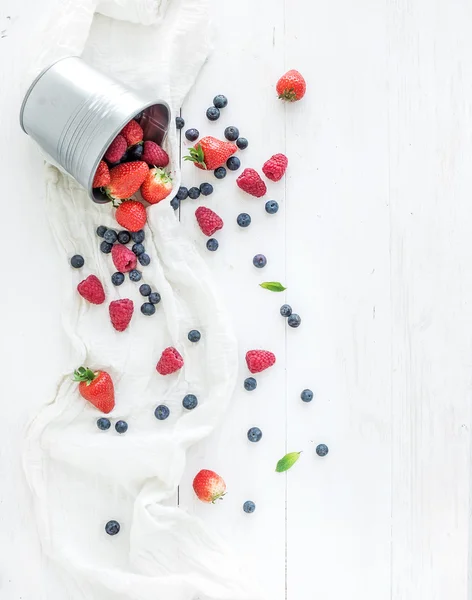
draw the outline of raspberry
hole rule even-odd
[[[250,168],[246,168],[237,179],[236,182],[239,188],[248,193],[256,197],[260,197],[265,195],[267,191],[266,185],[265,184],[259,175],[255,170]]]
[[[77,289],[79,293],[82,297],[88,301],[93,304],[102,304],[105,300],[105,293],[102,285],[99,279],[94,275],[89,275],[87,278],[78,284]]]
[[[266,177],[272,181],[276,182],[280,180],[284,174],[286,170],[288,163],[287,157],[283,154],[279,153],[274,155],[263,164],[262,170]]]
[[[157,364],[156,369],[161,375],[165,375],[173,373],[180,369],[184,364],[183,358],[176,349],[172,347],[168,347],[163,351],[160,359]]]
[[[137,258],[135,254],[128,248],[120,244],[112,246],[112,259],[115,266],[118,271],[122,273],[131,271],[131,270],[135,269],[137,262]]]
[[[95,174],[92,186],[93,188],[97,188],[104,187],[108,185],[110,181],[110,174],[109,169],[107,164],[102,160],[99,164],[95,173]]]
[[[263,350],[251,350],[246,353],[246,361],[248,368],[251,373],[257,373],[263,371],[268,368],[272,366],[276,361],[276,357],[272,352]]]
[[[134,309],[133,301],[129,299],[119,299],[111,302],[109,306],[109,314],[113,327],[118,331],[124,331],[128,326],[132,317]]]
[[[205,207],[198,207],[195,212],[196,219],[203,233],[207,236],[211,236],[218,230],[222,229],[224,223],[220,217],[216,213],[209,209]]]
[[[122,135],[118,135],[111,143],[106,152],[104,158],[111,163],[115,163],[119,162],[124,155],[127,149],[127,144],[126,140]]]
[[[144,151],[141,159],[150,165],[157,167],[164,167],[168,165],[169,161],[169,157],[167,153],[159,145],[152,141],[144,141]]]
[[[139,124],[135,120],[131,120],[122,130],[120,133],[124,137],[126,141],[128,146],[132,146],[142,141],[143,139],[143,130]]]

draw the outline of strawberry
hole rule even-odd
[[[223,479],[213,471],[204,469],[197,473],[193,481],[193,488],[197,496],[202,502],[211,503],[215,503],[215,500],[222,499],[226,492],[226,485]]]
[[[141,230],[144,226],[146,222],[146,210],[142,203],[135,200],[128,200],[121,203],[116,210],[115,217],[118,223],[124,228],[131,232],[135,232]]]
[[[128,147],[136,144],[143,141],[143,130],[137,121],[131,120],[122,130],[120,133],[125,139],[127,143]]]
[[[118,331],[124,331],[128,326],[132,317],[134,309],[133,301],[129,299],[121,299],[110,302],[109,311],[110,319],[114,328]]]
[[[140,188],[142,198],[151,204],[156,204],[168,196],[172,190],[172,180],[169,174],[159,167],[150,169],[146,178]]]
[[[290,70],[282,76],[278,81],[276,85],[276,90],[280,99],[286,100],[291,102],[300,100],[305,95],[306,89],[306,83],[302,75],[297,70]]]
[[[280,180],[284,174],[288,165],[288,161],[287,157],[283,154],[279,153],[274,155],[263,164],[262,170],[266,177],[271,180],[275,182]]]
[[[110,174],[108,166],[105,161],[101,160],[96,170],[92,186],[93,188],[97,188],[104,187],[108,185],[110,181]]]
[[[157,167],[164,167],[168,165],[169,161],[169,157],[166,151],[162,149],[159,145],[152,141],[144,141],[144,150],[142,156],[142,160],[151,165]]]
[[[221,218],[214,212],[206,207],[201,206],[196,209],[195,214],[198,223],[204,235],[211,237],[217,230],[221,230],[224,224]]]
[[[113,262],[117,270],[118,271],[123,273],[128,272],[135,269],[137,262],[137,258],[135,254],[130,249],[125,246],[121,244],[115,244],[112,248],[111,253]]]
[[[244,191],[256,197],[261,197],[265,195],[267,191],[266,185],[259,175],[254,169],[250,168],[246,168],[236,180],[238,187]]]
[[[102,284],[98,278],[94,275],[89,275],[87,278],[78,284],[77,289],[79,293],[82,297],[88,301],[93,304],[102,304],[105,300],[105,293]]]
[[[149,172],[149,169],[146,163],[142,161],[135,161],[118,165],[110,170],[110,183],[105,187],[105,191],[111,199],[128,199],[138,190]]]
[[[127,144],[126,140],[122,135],[118,135],[112,142],[105,153],[104,158],[111,163],[115,163],[119,162],[124,155],[127,148]]]
[[[194,162],[195,166],[201,169],[213,170],[221,166],[226,162],[228,158],[236,152],[238,148],[234,143],[222,141],[210,136],[206,136],[199,141],[194,147],[189,149],[189,156],[185,156],[183,160],[188,160]]]
[[[79,382],[79,392],[81,396],[95,406],[96,408],[104,413],[108,413],[112,411],[115,405],[114,396],[114,387],[113,382],[109,374],[104,371],[93,371],[88,368],[81,367],[74,372],[74,381]]]
[[[263,371],[268,368],[275,364],[276,360],[275,356],[272,352],[263,350],[251,350],[246,353],[246,361],[248,368],[251,373],[257,373]]]
[[[161,375],[165,375],[173,373],[179,370],[184,364],[183,358],[176,349],[172,347],[168,347],[163,351],[160,359],[157,364],[156,369]]]

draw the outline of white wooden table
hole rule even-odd
[[[314,3],[302,0],[245,0],[221,2],[214,1],[215,50],[182,110],[187,125],[220,136],[226,125],[237,125],[250,144],[241,155],[243,165],[259,168],[272,153],[285,152],[291,164],[285,181],[270,186],[268,196],[282,205],[278,215],[266,215],[263,201],[236,195],[233,172],[215,186],[215,192],[207,201],[226,221],[218,252],[205,254],[222,286],[239,334],[241,357],[248,348],[264,347],[277,353],[279,367],[258,377],[258,390],[247,394],[241,385],[247,373],[242,360],[239,384],[224,425],[210,439],[192,450],[179,502],[218,529],[246,560],[273,600],[465,600],[471,597],[468,583],[472,343],[472,6],[468,0],[337,0]],[[40,156],[18,127],[19,92],[18,75],[29,61],[28,38],[49,2],[3,0],[0,10],[0,110],[3,268],[1,288],[2,404],[0,515],[0,597],[4,600],[61,600],[43,582],[41,556],[32,521],[30,499],[20,469],[21,436],[26,421],[53,392],[61,363],[59,259],[44,214]],[[230,491],[224,501],[213,507],[196,501],[190,483],[199,468],[213,468],[225,477]],[[275,98],[275,81],[288,68],[299,68],[309,83],[305,100],[285,106]],[[217,123],[208,123],[204,113],[216,93],[226,93],[230,103]],[[274,473],[275,461],[291,450],[304,450],[299,463],[285,475]],[[289,330],[277,312],[286,300],[304,319],[299,330]],[[262,280],[279,280],[289,287],[286,294],[272,294],[257,287]],[[202,174],[186,163],[182,182],[189,186],[202,180]],[[264,431],[261,443],[249,444],[245,431],[255,424]],[[245,231],[236,226],[237,213],[250,212],[254,223]],[[264,271],[253,269],[252,256],[260,251],[269,258]],[[196,201],[184,201],[180,220],[192,220]],[[307,386],[317,394],[312,404],[302,404],[298,394]],[[330,455],[320,460],[313,450],[320,441],[329,445]],[[241,504],[249,498],[258,505],[254,515],[243,514]],[[188,52],[199,39],[188,39]]]

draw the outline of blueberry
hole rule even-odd
[[[321,457],[323,457],[327,455],[329,451],[329,450],[326,444],[319,444],[316,448],[316,454]]]
[[[187,394],[184,398],[182,402],[183,407],[188,410],[192,410],[193,409],[197,406],[198,402],[197,398],[195,395],[191,394]]]
[[[117,286],[121,285],[124,281],[125,277],[123,273],[119,272],[115,272],[111,277],[111,282],[112,280],[113,285]]]
[[[249,226],[251,222],[251,218],[249,214],[245,213],[240,213],[237,218],[237,224],[241,227],[245,228]]]
[[[194,199],[198,199],[200,195],[200,191],[199,188],[195,187],[191,187],[188,191],[188,194],[189,198]]]
[[[170,413],[170,412],[169,408],[165,405],[159,405],[155,410],[154,412],[155,416],[158,420],[164,420],[168,418]]]
[[[176,195],[176,198],[181,201],[182,200],[186,199],[188,196],[188,190],[186,187],[180,186],[178,191]]]
[[[171,207],[175,210],[174,211],[178,209],[180,205],[180,200],[176,197],[174,197],[170,202]]]
[[[81,268],[84,264],[84,258],[80,255],[73,255],[70,261],[71,266],[74,268]]]
[[[113,245],[105,241],[102,241],[100,245],[100,248],[101,252],[106,253],[110,253],[112,249]]]
[[[131,236],[132,240],[136,243],[141,243],[143,242],[145,238],[145,234],[144,230],[139,230],[135,232],[131,232]]]
[[[185,126],[185,122],[183,118],[179,116],[177,116],[175,120],[176,124],[176,128],[179,130],[183,128]]]
[[[118,420],[115,424],[115,429],[117,433],[121,434],[125,433],[128,429],[128,425],[126,421],[122,420]]]
[[[96,230],[96,233],[98,236],[103,238],[104,235],[108,228],[102,225],[100,226],[98,226]]]
[[[209,183],[205,182],[200,185],[200,193],[205,196],[207,196],[213,193],[213,186]]]
[[[280,314],[284,317],[289,317],[292,313],[292,309],[290,305],[286,304],[285,304],[281,306],[280,310]]]
[[[154,304],[153,304],[149,302],[144,302],[141,307],[141,311],[143,315],[150,316],[154,314],[156,309],[155,308]]]
[[[117,241],[118,237],[116,231],[115,231],[111,229],[107,229],[107,230],[104,234],[104,240],[110,244],[114,244]]]
[[[225,176],[226,178],[226,172],[227,174],[225,167],[220,167],[214,170],[214,174],[217,179],[223,179]]]
[[[126,244],[130,242],[131,236],[129,232],[124,230],[118,233],[118,242],[122,244]]]
[[[201,339],[201,335],[199,331],[197,330],[192,330],[188,333],[188,337],[189,341],[196,343],[197,342]]]
[[[219,245],[218,241],[214,238],[212,238],[207,241],[206,246],[208,250],[213,252],[217,250],[219,246]]]
[[[247,435],[249,441],[254,442],[259,442],[262,437],[262,431],[257,427],[253,427],[248,430]]]
[[[242,150],[247,148],[248,146],[248,141],[247,139],[243,137],[239,137],[236,141],[236,146],[237,144],[238,148]]]
[[[224,135],[227,140],[231,141],[235,141],[238,139],[239,135],[239,130],[237,127],[233,126],[228,126],[224,131]]]
[[[142,273],[139,271],[135,269],[134,269],[129,272],[129,276],[130,280],[136,282],[140,281],[142,277]]]
[[[227,161],[226,164],[228,169],[232,171],[235,171],[239,169],[241,164],[239,158],[235,156],[231,156]]]
[[[149,296],[149,295],[151,292],[151,287],[147,284],[143,284],[139,287],[139,291],[142,296]]]
[[[265,209],[268,214],[275,214],[279,210],[279,206],[277,202],[273,200],[268,200],[265,205]]]
[[[137,144],[135,145],[130,147],[125,154],[125,160],[126,162],[137,161],[141,160],[144,151],[143,144]]]
[[[120,529],[120,524],[116,521],[114,520],[110,520],[112,521],[107,522],[105,526],[105,530],[107,534],[113,536],[119,533]]]
[[[213,106],[207,109],[206,114],[207,118],[211,121],[215,121],[219,119],[220,115],[220,111],[217,107]]]
[[[107,418],[99,418],[97,421],[97,426],[99,429],[104,431],[109,429],[111,425],[111,423],[109,419]]]
[[[294,313],[292,313],[288,318],[287,322],[290,327],[295,328],[299,327],[301,323],[301,319],[299,315]]]
[[[245,390],[250,391],[251,391],[255,390],[257,386],[257,382],[255,378],[251,377],[249,377],[244,380],[244,386]]]
[[[223,95],[218,95],[214,97],[213,102],[214,106],[220,109],[224,108],[227,106],[228,102],[227,98]]]
[[[132,249],[133,253],[137,256],[144,253],[145,249],[143,244],[139,243],[135,243],[132,247]]]
[[[152,292],[149,296],[149,301],[153,304],[157,304],[161,301],[161,297],[159,293],[157,292]]]
[[[199,136],[199,132],[197,129],[193,128],[189,129],[185,132],[185,137],[190,141],[195,141],[197,140]]]
[[[138,255],[138,259],[139,263],[143,266],[148,266],[150,263],[150,258],[148,254],[145,253]]]
[[[311,402],[313,399],[313,394],[312,390],[308,389],[304,389],[301,393],[300,396],[302,401],[305,402]]]
[[[244,512],[249,513],[249,514],[254,512],[256,507],[255,503],[252,501],[246,501],[245,503],[244,501],[243,508]]]
[[[253,261],[254,266],[258,268],[262,268],[266,266],[267,262],[267,260],[265,256],[261,254],[258,254],[254,256]]]

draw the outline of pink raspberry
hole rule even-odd
[[[128,272],[135,269],[137,262],[137,258],[135,254],[129,249],[125,246],[120,244],[115,244],[112,248],[112,259],[115,266],[117,270],[123,273]]]
[[[144,151],[141,160],[142,160],[152,166],[159,167],[164,167],[168,165],[169,161],[169,157],[167,153],[159,145],[152,141],[144,141]]]
[[[118,163],[124,155],[127,149],[127,144],[126,140],[122,135],[118,135],[111,143],[106,152],[104,156],[107,161],[111,163]]]
[[[156,369],[161,375],[165,375],[173,373],[179,370],[184,364],[183,358],[176,349],[172,347],[168,347],[163,351],[160,359],[157,364]]]

